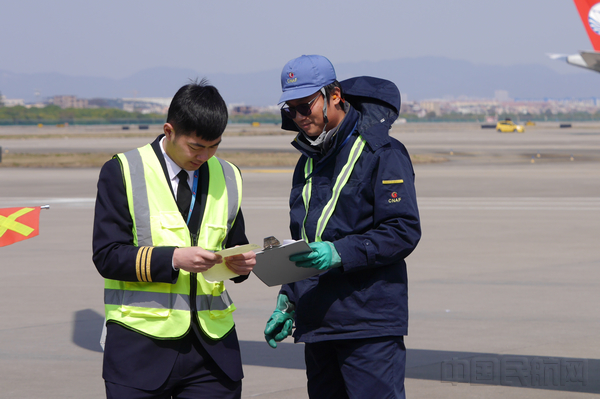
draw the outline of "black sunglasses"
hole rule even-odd
[[[314,98],[306,103],[297,105],[293,107],[288,105],[287,107],[281,108],[289,118],[294,119],[296,116],[296,112],[303,116],[307,116],[311,115],[312,111],[312,106],[315,101],[322,94],[320,93]]]

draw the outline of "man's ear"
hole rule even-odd
[[[336,87],[331,91],[330,100],[333,106],[338,106],[338,104],[341,108],[341,102],[342,104],[344,100],[341,97],[341,90],[337,87]]]
[[[167,139],[170,140],[173,138],[174,138],[175,132],[172,125],[169,123],[165,123],[163,126],[163,131]]]

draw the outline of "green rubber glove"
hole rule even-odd
[[[267,343],[273,348],[277,348],[277,342],[280,342],[292,333],[293,322],[295,313],[295,306],[291,303],[286,295],[280,294],[277,299],[277,305],[275,310],[268,321],[264,332]]]
[[[342,265],[341,258],[333,243],[328,241],[321,242],[308,243],[313,252],[303,254],[293,255],[288,259],[291,261],[296,262],[296,266],[308,268],[309,267],[315,268],[319,270],[325,270],[341,266]]]

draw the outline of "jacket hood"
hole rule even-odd
[[[401,103],[400,93],[396,85],[390,81],[373,77],[363,76],[349,79],[341,82],[343,97],[360,113],[360,120],[358,124],[358,130],[371,148],[375,150],[389,143],[389,131],[392,125],[398,117]]]
[[[399,113],[401,102],[400,93],[396,85],[390,81],[378,78],[366,76],[361,76],[341,81],[342,92],[346,100],[365,117],[374,118],[376,122],[381,123],[387,122],[390,126],[397,118]],[[381,120],[385,117],[385,122]]]

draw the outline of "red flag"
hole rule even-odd
[[[5,246],[34,237],[39,234],[39,217],[41,207],[25,207],[21,208],[0,208],[0,247]]]

